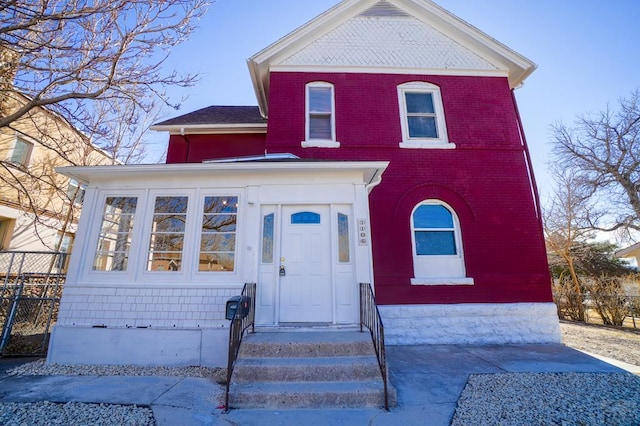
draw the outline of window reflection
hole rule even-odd
[[[137,202],[137,197],[108,197],[105,202],[105,205],[98,243],[93,265],[93,270],[100,271],[126,271],[131,243],[131,239]]]
[[[180,271],[182,268],[182,255],[184,243],[184,235],[186,227],[186,216],[188,204],[188,197],[184,196],[160,196],[155,198],[154,212],[149,247],[149,253],[147,270],[152,271]]]
[[[204,200],[204,204],[202,220],[198,271],[206,272],[235,271],[236,234],[238,201],[238,197],[222,196],[207,196]]]
[[[455,238],[455,231],[453,217],[451,211],[442,205],[430,204],[418,206],[413,215],[413,221],[416,250],[416,255],[456,255],[457,253]]]

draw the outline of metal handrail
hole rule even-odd
[[[360,330],[362,333],[365,326],[370,332],[379,367],[382,377],[384,388],[384,406],[386,411],[389,411],[388,382],[386,356],[384,338],[384,329],[383,324],[375,299],[372,288],[370,283],[360,283]]]
[[[225,394],[225,410],[229,410],[229,391],[233,372],[244,334],[247,329],[251,328],[251,333],[255,333],[255,307],[256,283],[246,283],[243,288],[241,295],[241,306],[237,309],[233,320],[231,320],[229,334],[229,343],[227,375]]]

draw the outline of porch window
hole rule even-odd
[[[188,197],[184,196],[157,196],[155,200],[151,234],[149,245],[147,271],[170,271],[174,272],[182,270],[183,253],[186,224],[188,201]]]
[[[106,197],[102,218],[102,223],[96,253],[93,264],[93,270],[98,271],[125,271],[127,270],[134,220],[137,204],[137,197]]]
[[[220,196],[206,196],[204,200],[204,206],[202,220],[201,239],[198,271],[205,272],[234,271],[235,267],[236,232],[237,223],[238,197]]]

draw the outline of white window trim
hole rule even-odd
[[[448,138],[446,123],[440,89],[438,86],[424,82],[410,82],[402,84],[397,87],[402,134],[402,142],[399,143],[400,148],[419,149],[455,149],[456,145],[450,142]],[[411,138],[409,134],[407,113],[406,100],[405,94],[408,92],[419,92],[432,94],[436,118],[436,122],[439,138]]]
[[[341,143],[336,140],[336,130],[335,89],[334,85],[328,82],[316,81],[305,84],[305,140],[301,142],[301,147],[306,148],[312,147],[327,148],[339,148]],[[309,138],[310,126],[309,93],[309,89],[314,87],[331,88],[331,129],[332,139],[321,139]]]
[[[435,260],[437,259],[443,261],[450,260],[454,260],[461,263],[463,276],[440,277],[417,277],[411,278],[411,285],[474,285],[474,279],[466,276],[466,267],[464,257],[464,250],[462,242],[461,228],[458,216],[454,209],[446,203],[437,199],[428,199],[416,204],[413,210],[411,211],[410,224],[412,251],[412,257],[414,265],[414,276],[416,271],[416,262],[421,258],[426,256],[417,255],[416,249],[415,232],[413,217],[416,210],[423,205],[439,205],[445,207],[451,212],[454,226],[453,229],[457,255],[429,255],[428,257]]]
[[[146,213],[145,192],[141,190],[135,190],[131,191],[105,191],[99,194],[95,199],[95,201],[91,225],[88,229],[88,236],[87,243],[84,247],[85,253],[83,257],[82,276],[81,282],[93,283],[100,282],[112,284],[117,283],[128,282],[134,279],[139,268],[138,263],[142,259],[146,259],[146,253],[140,253],[139,246],[144,244],[142,233],[144,225],[143,220]],[[137,202],[136,211],[134,215],[134,223],[131,238],[131,244],[126,271],[105,271],[93,270],[93,266],[98,245],[103,218],[105,202],[108,197],[137,197]],[[90,209],[89,204],[84,207]]]
[[[207,190],[199,191],[196,207],[196,228],[194,231],[197,236],[197,246],[195,246],[193,263],[189,266],[192,273],[192,281],[196,282],[201,280],[203,282],[212,281],[216,281],[216,277],[220,280],[229,280],[229,277],[238,276],[241,272],[242,263],[240,262],[242,254],[240,248],[240,239],[241,235],[240,228],[242,218],[241,211],[243,197],[240,192],[224,190]],[[202,239],[201,225],[204,212],[204,203],[205,197],[238,197],[238,206],[236,212],[235,248],[234,255],[234,271],[199,271],[198,269],[201,243]]]
[[[14,139],[13,148],[12,146],[11,154],[8,160],[17,167],[21,167],[28,168],[31,162],[36,142],[30,138],[24,136],[19,134],[15,134]],[[13,161],[13,157],[16,151],[17,145],[20,142],[24,143],[28,145],[28,151],[27,158],[25,163],[17,162]]]

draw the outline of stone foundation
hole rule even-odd
[[[437,344],[488,344],[561,343],[561,337],[556,307],[554,303],[516,303],[512,304],[464,304],[442,305],[389,305],[379,306],[384,325],[386,345]]]

